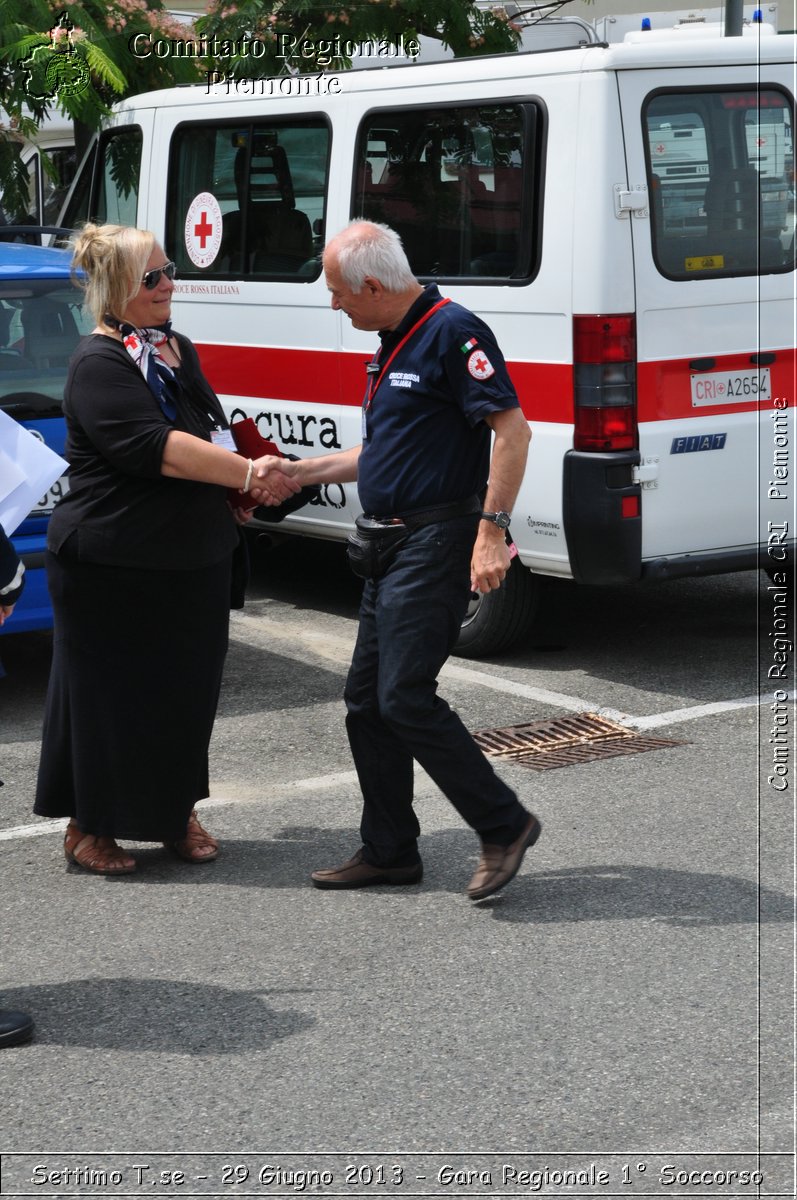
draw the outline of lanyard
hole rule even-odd
[[[450,302],[450,298],[443,298],[425,313],[413,326],[394,349],[385,363],[381,368],[375,381],[370,377],[363,405],[364,411],[367,412],[370,408],[375,394],[389,366],[397,355],[425,322],[429,320],[436,311]],[[381,351],[381,345],[374,362],[378,364],[378,356]]]

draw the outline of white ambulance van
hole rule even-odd
[[[460,653],[478,655],[507,648],[533,617],[541,575],[607,585],[758,568],[785,572],[795,548],[795,273],[793,213],[772,222],[761,189],[778,172],[784,190],[793,186],[795,37],[760,36],[666,39],[502,55],[423,65],[232,82],[146,94],[123,103],[81,169],[61,223],[73,226],[86,218],[134,223],[153,230],[178,268],[174,323],[192,337],[231,418],[252,416],[263,435],[301,457],[345,448],[358,442],[366,365],[375,341],[331,308],[319,260],[323,244],[354,216],[380,220],[399,230],[416,275],[474,310],[495,330],[533,433],[526,477],[513,514],[512,535],[520,553],[502,590],[475,601],[463,627]],[[287,518],[280,531],[342,540],[359,512],[355,486],[327,486],[316,503]]]
[[[20,156],[27,170],[27,203],[23,212],[11,211],[0,193],[0,229],[5,225],[27,224],[34,226],[54,226],[76,172],[77,162],[73,121],[60,114],[56,114],[43,121],[35,139],[17,138]],[[0,126],[8,126],[8,116],[0,109]],[[42,237],[31,234],[27,239],[32,242],[40,242]]]

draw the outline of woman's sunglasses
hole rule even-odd
[[[175,279],[176,267],[174,262],[169,261],[161,267],[146,272],[142,280],[143,287],[148,290],[153,290],[159,283],[163,274],[170,281]]]

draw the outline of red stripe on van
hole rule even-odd
[[[509,362],[507,366],[519,398],[524,415],[531,421],[540,421],[572,425],[574,416],[573,407],[573,364]]]
[[[355,352],[222,345],[211,343],[196,343],[206,376],[218,394],[287,401],[360,407],[364,396],[367,355]],[[696,408],[692,407],[690,359],[638,363],[638,420],[642,422],[696,418],[770,408],[772,401],[733,403]],[[512,362],[507,364],[527,419],[573,425],[573,368],[571,364]],[[770,367],[772,396],[786,398],[789,408],[795,405],[794,383],[796,362],[794,350],[778,350]],[[713,372],[748,370],[753,366],[750,352],[714,358]]]
[[[713,357],[711,366],[697,372],[689,366],[696,358],[651,362],[639,362],[637,370],[638,383],[637,392],[638,422],[644,422],[701,417],[770,409],[775,398],[783,398],[789,408],[795,406],[795,350],[771,351],[774,361],[769,364],[772,400],[758,400],[754,398],[734,403],[722,403],[693,407],[690,380],[695,373],[716,375],[720,381],[726,372],[749,371],[755,368],[751,352]],[[766,357],[766,352],[761,352],[761,357]]]
[[[360,353],[267,347],[232,346],[209,343],[196,343],[203,369],[212,387],[220,394],[308,403],[361,406],[366,383],[365,366],[369,356]],[[508,367],[525,415],[531,420],[572,424],[573,408],[573,372],[570,364],[511,362]]]
[[[205,375],[215,391],[221,395],[237,395],[254,398],[269,398],[300,402],[312,397],[316,403],[360,405],[362,399],[365,378],[364,365],[366,356],[357,356],[359,391],[343,387],[341,364],[345,356],[333,351],[303,350],[267,347],[235,346],[196,342],[196,346]]]

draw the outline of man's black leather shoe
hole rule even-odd
[[[34,1022],[28,1015],[17,1011],[5,1010],[0,1010],[0,1048],[13,1046],[24,1043],[31,1038],[34,1028]]]
[[[363,852],[361,848],[352,858],[338,868],[330,869],[322,869],[312,872],[311,879],[315,887],[325,889],[352,889],[381,884],[400,885],[416,884],[422,880],[423,867],[421,862],[405,867],[382,867],[371,865],[363,860]]]
[[[467,895],[473,900],[481,900],[495,893],[511,881],[517,873],[523,860],[526,849],[534,845],[538,839],[542,827],[540,821],[531,813],[517,840],[507,846],[483,844],[479,863],[467,889]]]

